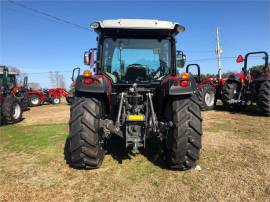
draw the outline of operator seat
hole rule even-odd
[[[139,81],[143,81],[148,80],[148,78],[146,68],[139,64],[131,64],[133,65],[129,65],[127,69],[125,77],[126,81],[133,82]]]

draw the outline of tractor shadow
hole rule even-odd
[[[133,155],[134,156],[136,155],[132,153],[131,150],[127,149],[125,146],[125,141],[119,137],[117,136],[112,136],[111,138],[106,141],[106,155],[111,155],[113,159],[117,161],[120,164],[124,163],[123,162],[123,160],[131,160]]]
[[[122,164],[124,160],[132,160],[132,157],[136,156],[138,154],[133,152],[131,148],[126,148],[125,146],[125,142],[126,141],[121,138],[116,136],[112,136],[106,143],[106,148],[107,152],[106,155],[111,155],[113,159],[117,161],[120,164]],[[152,139],[147,142],[147,145],[145,149],[140,149],[139,152],[142,155],[146,157],[149,161],[155,165],[160,167],[161,168],[166,168],[165,163],[163,159],[163,155],[162,146],[161,142],[158,140]]]
[[[263,117],[265,116],[263,115],[259,114],[256,108],[256,105],[247,106],[245,109],[235,109],[231,108],[229,109],[222,105],[218,105],[216,106],[215,106],[214,110],[217,111],[224,112],[228,112],[232,114],[241,114],[250,116]]]

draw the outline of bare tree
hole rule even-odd
[[[59,77],[59,87],[65,89],[66,88],[65,79],[63,75],[61,74]]]
[[[64,88],[66,87],[65,80],[63,74],[61,74],[58,72],[50,72],[49,76],[51,83],[52,86],[56,88],[57,87]]]

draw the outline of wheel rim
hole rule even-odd
[[[16,103],[14,106],[13,111],[13,119],[17,120],[17,118],[18,120],[21,114],[21,109],[20,105]]]
[[[32,97],[31,102],[33,105],[37,105],[39,102],[39,98],[33,98]]]
[[[55,98],[54,101],[55,104],[59,104],[60,103],[60,99],[59,98]]]
[[[213,106],[214,104],[214,94],[212,93],[206,92],[205,97],[205,104],[209,107]]]

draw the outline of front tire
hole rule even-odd
[[[202,87],[198,89],[198,98],[201,110],[204,111],[206,111],[213,110],[215,105],[215,92],[212,87],[208,84],[207,84]]]
[[[30,95],[29,104],[31,107],[40,106],[41,104],[41,100],[38,95]]]
[[[66,141],[64,153],[67,164],[74,168],[98,168],[102,163],[104,157],[105,151],[103,147],[103,137],[102,139],[103,132],[102,128],[99,127],[99,123],[104,114],[102,101],[96,98],[75,97],[71,107],[71,112],[69,126],[69,135]]]
[[[199,159],[199,155],[201,147],[202,125],[202,121],[200,107],[197,99],[194,95],[183,99],[180,98],[172,100],[166,107],[165,114],[166,121],[173,121],[173,127],[169,130],[165,139],[165,155],[168,166],[172,169],[176,169],[185,170],[192,168],[196,165],[196,161]]]
[[[67,98],[66,96],[66,101],[69,105],[72,104],[73,101],[73,97],[69,96]]]
[[[52,100],[52,104],[57,105],[55,104],[60,104],[61,102],[61,98],[59,97],[53,97]]]
[[[269,116],[270,116],[270,80],[269,80],[262,82],[260,87],[259,90],[258,98],[257,103],[257,107],[259,112],[264,115]]]

